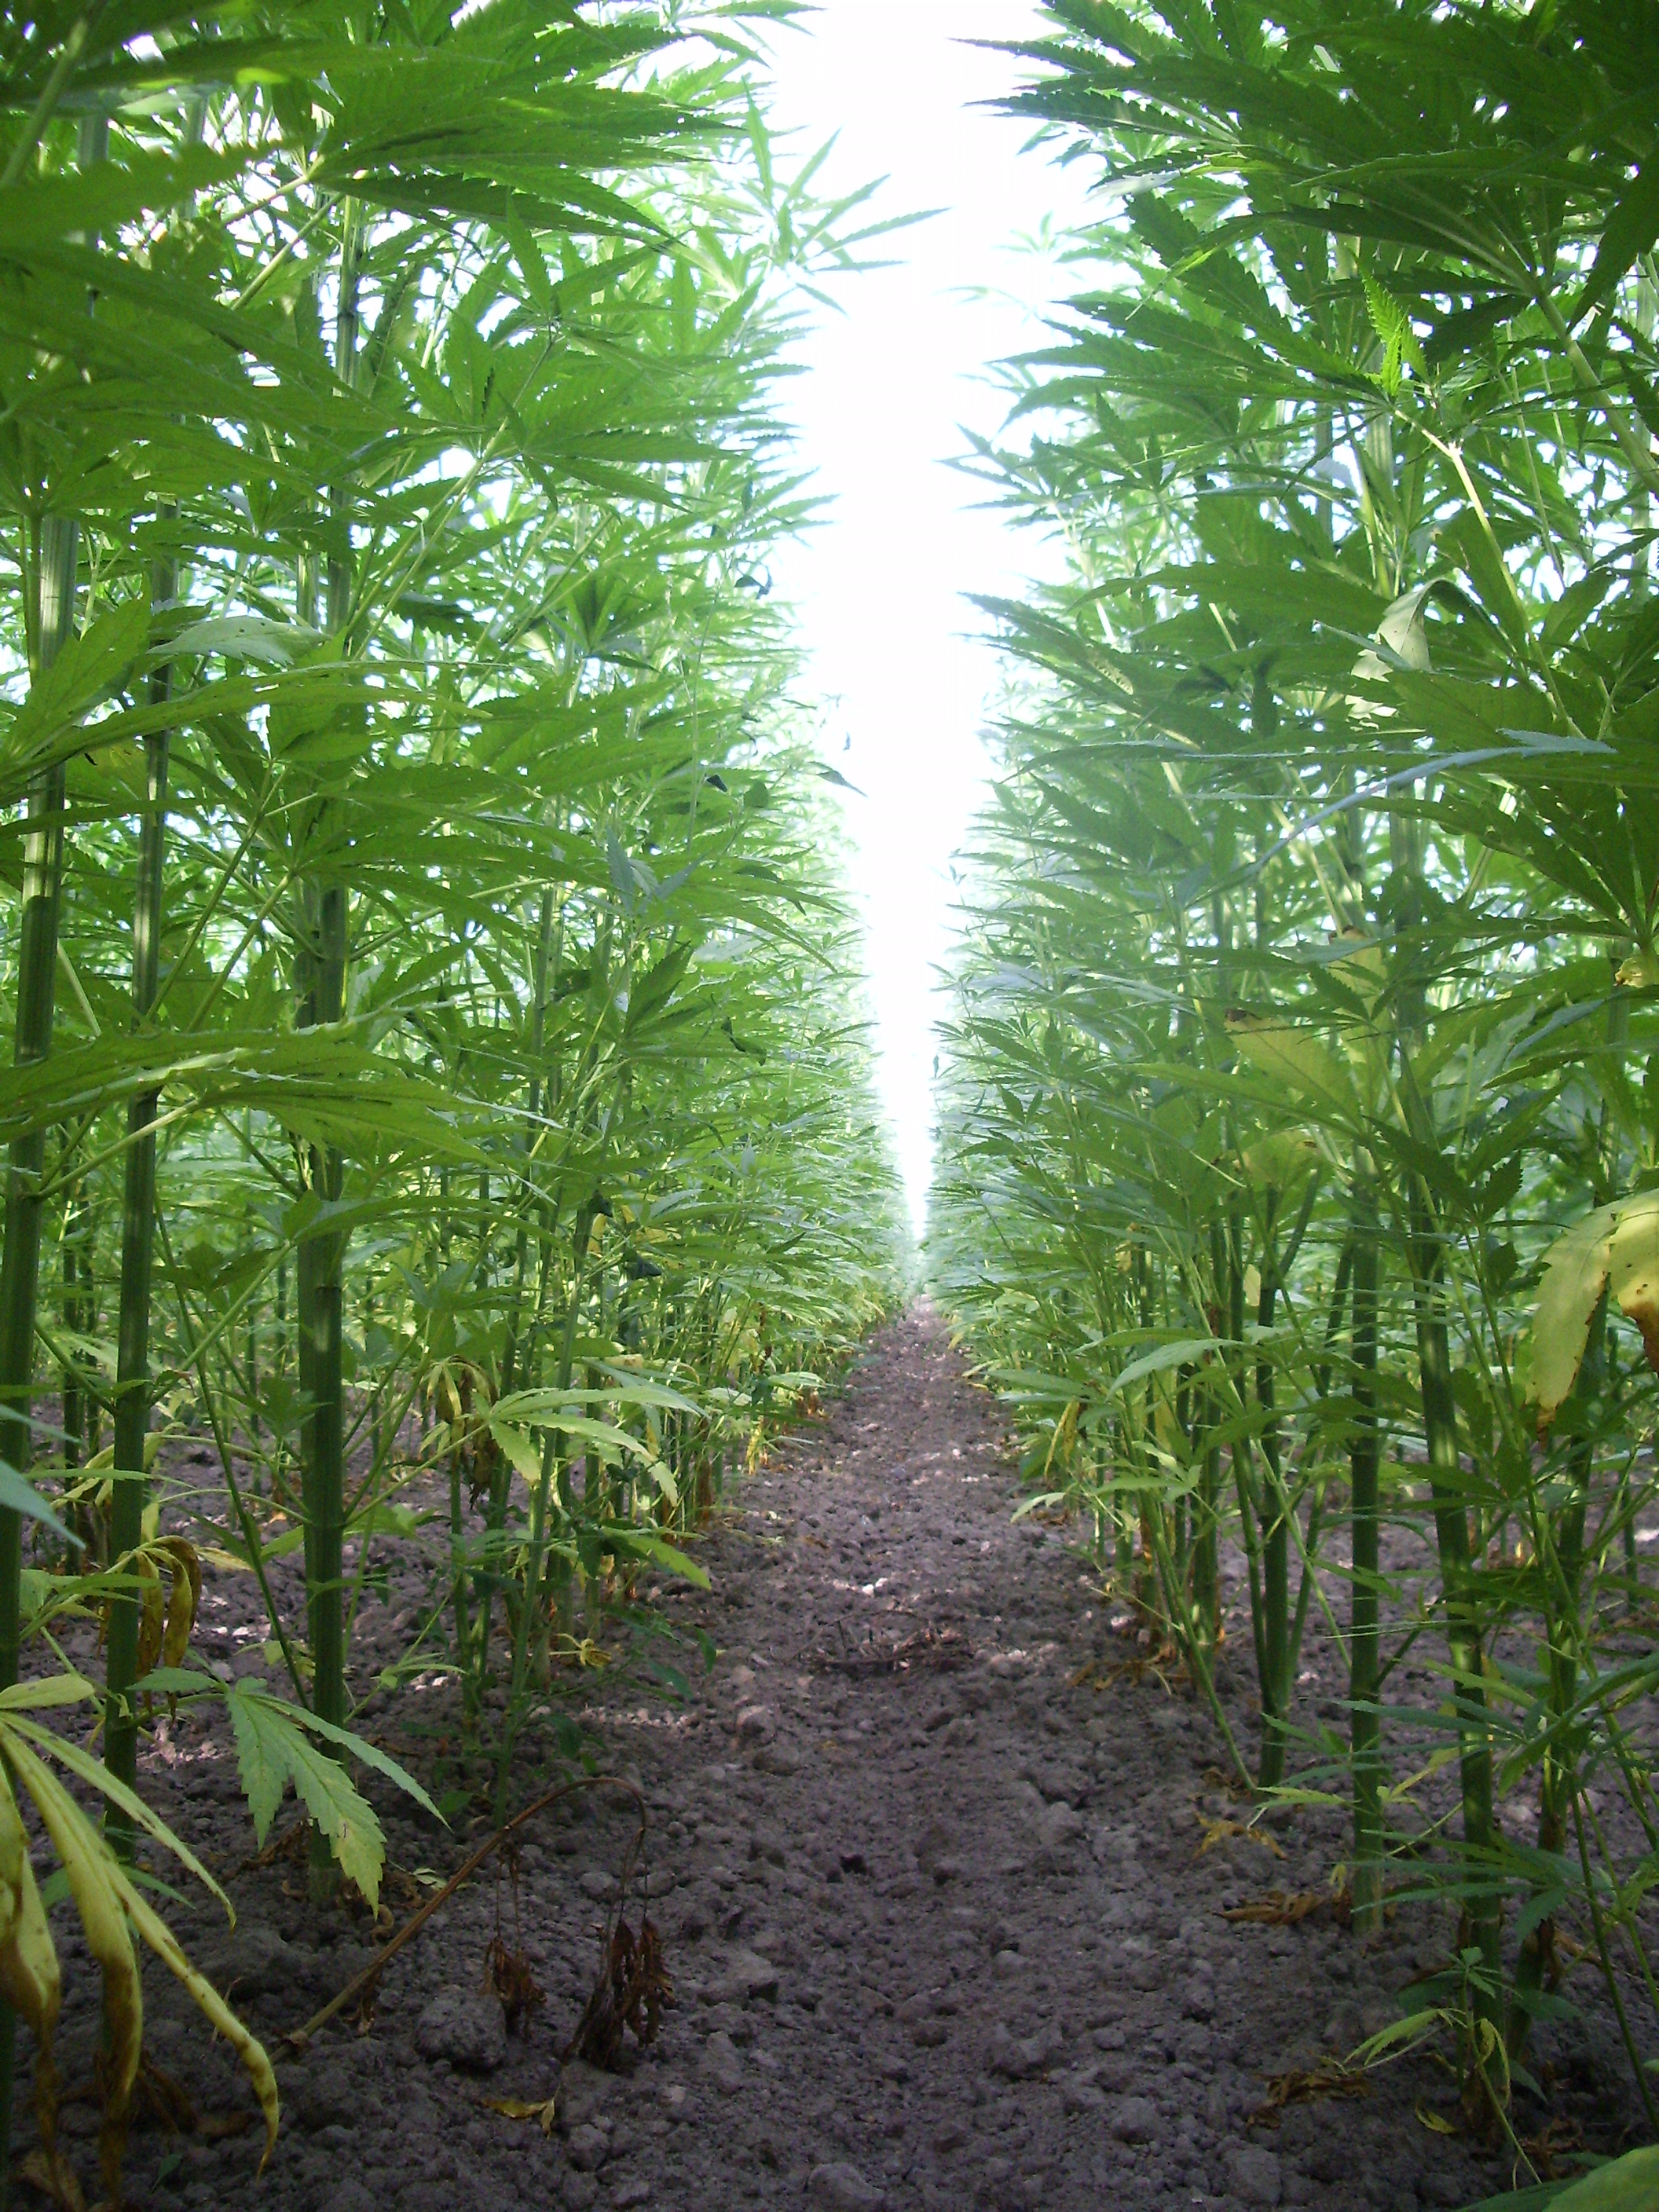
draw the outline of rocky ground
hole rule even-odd
[[[374,1953],[367,1921],[311,1908],[293,1862],[246,1866],[252,1844],[222,1722],[177,1721],[147,1753],[145,1788],[226,1875],[241,1918],[234,1939],[198,1910],[179,1924],[278,2057],[285,2126],[261,2182],[254,2137],[135,2132],[129,2174],[136,2203],[295,2212],[493,2212],[526,2204],[720,2212],[732,2206],[1085,2208],[1316,2205],[1338,2212],[1462,2204],[1509,2186],[1512,2163],[1442,2129],[1452,2085],[1426,2056],[1375,2073],[1360,2097],[1274,2103],[1303,2076],[1397,2017],[1401,1988],[1444,1962],[1453,1929],[1425,1907],[1401,1909],[1370,1947],[1321,1910],[1287,1927],[1223,1917],[1268,1892],[1327,1892],[1343,1842],[1335,1814],[1293,1814],[1246,1832],[1212,1720],[1116,1633],[1068,1529],[1011,1519],[1018,1498],[992,1401],[966,1383],[939,1322],[919,1308],[873,1340],[830,1407],[723,1508],[699,1552],[714,1586],[666,1602],[720,1648],[682,1703],[600,1674],[586,1717],[611,1770],[636,1779],[649,1810],[648,1888],[675,1995],[659,2037],[624,2075],[557,2063],[590,1983],[633,1819],[622,1794],[590,1791],[527,1830],[514,1882],[487,1873],[453,1899],[386,1970],[371,2020],[326,2029],[297,2057],[279,2041]],[[1522,2129],[1617,2148],[1628,2124],[1623,2059],[1592,2002],[1540,2044],[1544,2100],[1520,2107]],[[206,2113],[248,2106],[232,2069],[152,1968],[149,2049]],[[483,1833],[448,1833],[377,1792],[398,1875],[386,1894],[399,1915]],[[547,2000],[511,2038],[483,1977],[495,1936],[525,1959]],[[67,2074],[89,2064],[96,2025],[85,1960],[68,1941]],[[232,1644],[244,1586],[225,1579],[206,1617]],[[70,2106],[71,2149],[91,2179],[91,2106]],[[550,1769],[527,1745],[514,1801],[526,1802]],[[1242,1670],[1230,1700],[1247,1728]]]

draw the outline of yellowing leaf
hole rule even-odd
[[[6,1756],[33,1802],[66,1874],[91,1951],[105,1975],[106,2100],[100,2160],[111,2203],[120,2203],[119,2174],[129,2101],[142,2047],[142,1989],[131,1933],[135,1930],[182,1983],[216,2031],[232,2043],[249,2075],[266,2118],[267,2154],[277,2128],[278,2104],[274,2074],[264,2049],[189,1960],[169,1929],[144,1899],[94,1826],[47,1765],[18,1735],[24,1724],[14,1722],[7,1732]],[[47,2027],[41,2045],[49,2067],[50,2027],[56,2020],[57,1964],[26,1852],[21,1856],[21,1891],[12,1887],[7,1814],[18,1838],[22,1832],[9,1790],[0,1802],[0,1915],[9,1897],[21,1901],[12,1942],[0,1942],[0,1989],[33,2026],[38,2014]],[[32,1996],[30,1975],[16,1970],[19,1960],[28,1960],[40,1997]],[[169,1843],[168,1831],[150,1814],[145,1823]],[[131,1796],[106,1778],[106,1795]],[[52,1747],[61,1757],[66,1748],[59,1740]],[[43,2140],[50,2151],[50,2131],[43,2126]],[[191,1854],[174,1845],[193,1868]]]
[[[66,1875],[88,1945],[103,1978],[105,2098],[100,2135],[100,2162],[110,2202],[120,2203],[119,2170],[125,2146],[131,2095],[140,2059],[143,2030],[142,1984],[120,1893],[110,1876],[115,1863],[102,1838],[55,1775],[37,1755],[13,1735],[6,1755],[35,1807]]]
[[[1650,2145],[1635,2150],[1588,2173],[1552,2199],[1552,2212],[1651,2212],[1659,2203],[1659,2146]]]
[[[168,1926],[149,1906],[121,1869],[116,1868],[113,1879],[132,1925],[185,1988],[217,2033],[231,2044],[254,2087],[266,2124],[265,2158],[275,2143],[280,2116],[280,2104],[274,2072],[265,2050],[198,1970],[192,1966]]]
[[[164,1547],[175,1564],[162,1643],[162,1664],[169,1666],[179,1666],[185,1655],[199,1609],[202,1584],[201,1565],[194,1548],[184,1538],[164,1539]]]
[[[490,1434],[514,1470],[530,1482],[538,1482],[540,1475],[540,1455],[529,1432],[493,1416],[490,1422]]]
[[[540,2102],[512,2098],[483,2100],[485,2108],[513,2120],[534,2120],[540,2124],[544,2135],[550,2135],[556,2116],[556,2098]]]
[[[1309,1028],[1273,1018],[1235,1010],[1226,1016],[1227,1035],[1243,1061],[1301,1096],[1316,1099],[1343,1114],[1352,1115],[1357,1112],[1358,1102],[1348,1068]]]
[[[0,1692],[0,1713],[49,1709],[76,1702],[98,1702],[100,1694],[91,1680],[72,1670],[64,1670],[52,1676],[27,1680],[10,1686]]]
[[[1415,2107],[1416,2117],[1425,2129],[1438,2135],[1451,2136],[1457,2132],[1455,2125],[1419,2102]]]
[[[1318,1159],[1318,1147],[1312,1139],[1299,1132],[1280,1131],[1249,1147],[1240,1157],[1240,1165],[1247,1180],[1254,1188],[1274,1190],[1283,1194],[1314,1170]]]
[[[1559,1238],[1547,1255],[1532,1329],[1532,1371],[1540,1430],[1547,1429],[1572,1388],[1583,1360],[1595,1308],[1605,1291],[1641,1332],[1650,1365],[1659,1370],[1659,1192],[1649,1192],[1613,1202],[1587,1216]]]
[[[0,1994],[32,2030],[38,2045],[34,2097],[38,2126],[49,2169],[56,2164],[57,2077],[52,2044],[61,2009],[61,1976],[28,1854],[27,1837],[7,1777],[0,1768]]]
[[[132,1562],[140,1583],[140,1618],[136,1670],[140,1677],[151,1672],[159,1662],[162,1648],[165,1613],[161,1578],[155,1562],[147,1553],[140,1553]]]
[[[101,1762],[71,1741],[32,1722],[13,1717],[6,1732],[9,1744],[25,1737],[70,1770],[88,1786],[122,1808],[138,1827],[144,1829],[223,1905],[233,1925],[235,1915],[223,1890],[186,1845],[137,1793],[118,1780]]]

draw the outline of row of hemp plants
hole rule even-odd
[[[1443,2001],[1462,2024],[1468,2103],[1486,2125],[1564,1968],[1563,1921],[1601,1966],[1651,2122],[1636,2014],[1656,1999],[1641,1906],[1659,1863],[1659,1814],[1639,1724],[1658,1680],[1635,1523],[1651,1500],[1659,1122],[1659,756],[1653,128],[1659,59],[1647,10],[1308,0],[1286,10],[1052,0],[1009,105],[1097,179],[1096,220],[1065,244],[1074,292],[1042,348],[1009,369],[1009,430],[971,463],[1009,511],[1060,549],[1064,583],[997,609],[1011,658],[1003,771],[970,859],[944,1092],[933,1266],[972,1346],[1024,1425],[1033,1480],[1089,1516],[1103,1561],[1165,1626],[1200,1690],[1212,1689],[1224,1630],[1253,1673],[1261,1734],[1232,1747],[1255,1786],[1341,1792],[1351,1804],[1355,1925],[1375,1929],[1389,1894],[1437,1890],[1460,1908],[1462,1958]],[[1348,1668],[1343,1733],[1295,1710],[1300,1650],[1317,1611]],[[1409,1785],[1426,1760],[1456,1787],[1425,1831]],[[1384,1569],[1389,1528],[1420,1537],[1423,1574]],[[1220,1559],[1241,1557],[1244,1617],[1224,1621]],[[1429,1663],[1435,1709],[1403,1696],[1407,1667]]]
[[[112,2202],[143,2029],[133,1931],[156,1948],[243,2054],[275,2130],[271,2069],[145,1901],[140,1830],[203,1870],[146,1809],[137,1783],[144,1692],[225,1697],[261,1834],[291,1778],[313,1818],[313,1892],[325,1901],[344,1874],[373,1903],[384,1853],[354,1765],[425,1795],[351,1728],[363,1696],[402,1677],[353,1665],[353,1626],[389,1555],[416,1560],[431,1589],[410,1662],[451,1672],[501,1803],[565,1650],[613,1597],[638,1622],[635,1571],[697,1572],[675,1543],[763,1430],[897,1293],[896,1190],[865,1073],[855,957],[818,775],[799,726],[786,617],[769,604],[768,549],[803,519],[772,389],[793,332],[790,298],[854,258],[853,222],[774,170],[750,26],[788,9],[230,4],[48,9],[0,24],[0,805],[4,812],[0,993],[15,1042],[0,1103],[9,1164],[0,1269],[0,2136],[9,2132],[16,2015],[33,2028],[43,2169],[59,2191],[51,2045],[61,1987],[28,1845],[36,1817],[60,1859],[107,1993],[104,2179]],[[269,1618],[273,1680],[220,1684],[188,1644],[207,1550],[254,1577]],[[54,1657],[97,1617],[103,1680]],[[93,1751],[41,1713],[91,1705],[102,1718]],[[52,1771],[54,1761],[107,1809],[101,1832]]]

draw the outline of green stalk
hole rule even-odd
[[[343,1633],[344,1409],[342,1364],[343,1273],[345,1239],[325,1220],[310,1224],[297,1246],[298,1313],[301,1387],[308,1400],[302,1471],[308,1623],[313,1673],[313,1707],[321,1719],[343,1728],[346,1718]],[[346,893],[343,884],[307,885],[308,988],[300,1011],[300,1026],[337,1024],[343,1017],[346,964]],[[343,1161],[337,1147],[314,1145],[307,1149],[309,1189],[323,1208],[338,1205],[343,1191]],[[312,1889],[319,1901],[332,1894],[338,1875],[325,1837],[313,1830]]]
[[[1356,1175],[1352,1201],[1352,1328],[1353,1424],[1350,1455],[1352,1553],[1350,1666],[1349,1693],[1352,1776],[1353,1870],[1352,1883],[1353,1926],[1364,1936],[1382,1929],[1385,1843],[1381,1804],[1379,1681],[1379,1493],[1380,1440],[1376,1414],[1377,1320],[1379,1283],[1379,1239],[1375,1187],[1367,1174]]]
[[[1213,1678],[1199,1629],[1197,1618],[1179,1581],[1176,1563],[1170,1554],[1167,1540],[1160,1528],[1153,1536],[1159,1573],[1166,1597],[1168,1616],[1190,1671],[1218,1728],[1242,1783],[1249,1784],[1249,1771],[1214,1686]]]
[[[149,1088],[130,1101],[124,1175],[122,1248],[112,1488],[112,1560],[127,1563],[140,1544],[145,1498],[144,1452],[151,1412],[149,1346],[155,1209],[155,1121],[160,1092]],[[141,823],[134,914],[131,989],[133,1028],[140,1030],[151,1017],[158,991],[170,735],[163,729],[145,740],[145,801]],[[137,1672],[139,1615],[137,1590],[118,1589],[111,1598],[106,1679],[105,1761],[111,1772],[131,1790],[136,1783],[137,1725],[131,1694]],[[119,1856],[131,1858],[134,1834],[131,1817],[112,1804],[106,1808],[106,1828]],[[152,599],[160,605],[172,602],[178,588],[173,564],[161,560],[152,579]],[[171,695],[172,664],[164,664],[151,676],[151,700],[162,702]]]
[[[529,1045],[530,1074],[526,1124],[520,1149],[527,1166],[542,1109],[542,1063],[556,904],[550,884],[542,892],[532,977],[532,1002]],[[502,1537],[511,1491],[512,1467],[503,1455],[494,1472],[487,1510],[485,1556],[476,1583],[478,1615],[475,1644],[476,1695],[481,1698],[485,1685],[494,1599],[500,1578],[495,1557]],[[520,1176],[514,1285],[501,1370],[501,1392],[503,1397],[517,1386],[520,1325],[529,1263],[530,1193],[527,1176]]]
[[[1195,1500],[1192,1564],[1192,1586],[1196,1636],[1206,1654],[1213,1652],[1218,1641],[1220,1617],[1218,1543],[1220,1451],[1213,1444],[1206,1449]],[[1218,1219],[1210,1224],[1212,1274],[1216,1286],[1218,1324],[1225,1271],[1224,1243]],[[1200,1425],[1213,1425],[1217,1414],[1213,1382],[1204,1383],[1202,1369],[1196,1416]]]
[[[1271,1357],[1258,1358],[1255,1378],[1256,1402],[1263,1415],[1260,1447],[1266,1472],[1261,1498],[1262,1606],[1261,1702],[1263,1732],[1258,1786],[1264,1790],[1277,1787],[1283,1778],[1285,1759],[1284,1729],[1289,1701],[1286,1675],[1290,1626],[1288,1508],[1280,1476],[1280,1434],[1275,1413],[1275,1377]],[[1256,1321],[1262,1331],[1272,1327],[1277,1288],[1274,1223],[1278,1194],[1268,1192],[1263,1259]]]
[[[1471,1547],[1465,1482],[1459,1458],[1448,1328],[1444,1316],[1444,1258],[1429,1197],[1420,1178],[1414,1178],[1410,1209],[1413,1279],[1422,1408],[1459,1737],[1467,1921],[1490,1986],[1476,1992],[1477,2014],[1497,2029],[1501,2026],[1501,1899],[1493,1884],[1492,1857],[1495,1842],[1492,1741],[1483,1681],[1484,1652],[1480,1597]]]
[[[65,1470],[79,1467],[86,1455],[86,1422],[88,1395],[83,1389],[83,1361],[71,1340],[88,1333],[90,1327],[86,1291],[91,1282],[90,1259],[86,1249],[90,1232],[90,1213],[82,1182],[73,1186],[66,1207],[60,1242],[63,1316],[65,1335],[72,1342],[61,1363],[62,1421]]]
[[[11,1465],[25,1473],[33,1458],[30,1411],[43,1204],[40,1189],[45,1164],[46,1128],[40,1124],[15,1139],[11,1146],[0,1261],[0,1408],[6,1419],[3,1453]],[[14,1064],[23,1067],[50,1054],[55,1006],[65,787],[65,769],[59,763],[41,771],[31,782],[24,832]],[[50,670],[70,633],[76,584],[79,526],[72,520],[47,515],[41,523],[36,682]],[[17,1680],[21,1519],[9,1509],[0,1508],[0,1687]]]
[[[565,1463],[563,1432],[550,1430],[544,1443],[538,1480],[533,1497],[523,1602],[515,1624],[511,1686],[504,1722],[495,1790],[498,1811],[505,1804],[513,1751],[528,1671],[532,1634],[544,1604],[548,1528],[556,1485],[562,1516],[568,1522],[574,1509]],[[599,1218],[602,1203],[596,1196],[578,1211],[573,1243],[573,1276],[557,1380],[560,1391],[569,1389],[593,1222]]]
[[[301,1385],[309,1401],[302,1470],[308,1625],[313,1668],[313,1706],[319,1718],[340,1728],[345,1725],[343,1543],[344,1505],[344,1399],[342,1360],[345,1237],[325,1221],[303,1235],[297,1253],[297,1311]],[[332,873],[313,872],[302,886],[306,947],[299,1026],[337,1025],[344,1017],[349,937],[349,897],[345,884]],[[335,375],[348,386],[355,382],[359,337],[359,287],[364,239],[361,211],[349,199],[343,204],[335,343]],[[350,489],[336,487],[331,507],[339,544],[327,563],[327,627],[343,651],[349,648],[352,580],[349,551]],[[324,1210],[338,1205],[343,1191],[343,1161],[337,1146],[308,1146],[307,1179],[310,1190]],[[337,1888],[337,1869],[325,1837],[313,1826],[309,1883],[313,1899],[325,1902]]]
[[[46,1127],[38,1123],[16,1138],[10,1147],[0,1265],[0,1449],[17,1471],[26,1474],[33,1458],[31,1402],[42,1218]],[[58,946],[66,771],[61,761],[40,770],[30,781],[24,825],[13,1064],[21,1067],[48,1057],[52,1046]],[[75,518],[47,514],[40,520],[33,686],[50,672],[72,631],[77,582],[80,528]],[[14,1685],[18,1677],[21,1622],[21,1521],[15,1510],[0,1507],[0,1689]],[[0,2212],[10,2202],[9,2158],[15,2054],[15,2015],[10,2005],[0,2002]],[[107,122],[91,117],[81,127],[82,166],[102,155]],[[64,80],[74,58],[67,47],[59,64]]]
[[[276,1348],[272,1370],[276,1376],[285,1375],[289,1370],[289,1351],[288,1325],[289,1261],[286,1245],[278,1254],[275,1298]],[[273,1502],[281,1504],[289,1495],[285,1472],[289,1450],[285,1433],[272,1431],[271,1492]]]
[[[1265,1641],[1260,1545],[1249,1438],[1241,1437],[1230,1447],[1230,1458],[1240,1514],[1240,1541],[1245,1554],[1249,1593],[1251,1632],[1259,1683],[1266,1680],[1268,1672],[1267,1648]],[[1236,1203],[1230,1210],[1226,1229],[1226,1273],[1228,1335],[1235,1347],[1243,1344],[1244,1300],[1242,1206]],[[1241,1377],[1235,1379],[1238,1402],[1243,1403],[1245,1387]],[[1229,1352],[1229,1365],[1237,1353]]]
[[[459,1670],[463,1692],[463,1731],[470,1741],[476,1723],[482,1687],[482,1680],[475,1677],[471,1663],[472,1638],[470,1620],[461,1462],[460,1422],[456,1425],[457,1439],[449,1454],[448,1483],[451,1591],[456,1663]]]
[[[1590,1485],[1594,1473],[1595,1413],[1607,1382],[1607,1294],[1604,1290],[1595,1310],[1571,1402],[1583,1427],[1568,1448],[1569,1496],[1551,1521],[1547,1539],[1545,1665],[1550,1734],[1541,1767],[1538,1850],[1553,1856],[1565,1850],[1577,1790],[1577,1775],[1566,1743],[1566,1723],[1577,1699],[1578,1679],[1577,1645],[1582,1629],[1584,1535]],[[1529,2002],[1557,1971],[1554,1915],[1548,1915],[1521,1942],[1507,2039],[1511,2057],[1522,2053],[1532,2026],[1533,2008]]]
[[[1316,1470],[1311,1480],[1312,1496],[1305,1533],[1299,1533],[1294,1517],[1288,1522],[1293,1535],[1298,1535],[1297,1547],[1302,1561],[1297,1598],[1289,1631],[1287,1679],[1293,1683],[1298,1669],[1310,1602],[1317,1589],[1316,1567],[1328,1480],[1323,1468],[1322,1437],[1315,1458]],[[1326,1322],[1322,1358],[1314,1375],[1316,1399],[1322,1410],[1329,1395],[1331,1354],[1345,1321],[1353,1260],[1352,1237],[1342,1247]],[[1289,1268],[1289,1258],[1281,1261],[1281,1270]],[[1310,1205],[1304,1205],[1304,1215],[1310,1213]],[[1301,1239],[1292,1239],[1292,1252]]]

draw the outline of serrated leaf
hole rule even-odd
[[[104,611],[84,633],[69,640],[49,670],[36,680],[5,738],[0,754],[26,754],[40,749],[96,702],[143,650],[150,627],[148,599],[133,598]]]
[[[262,1846],[292,1777],[283,1726],[268,1719],[263,1703],[245,1693],[236,1685],[228,1697],[240,1779],[254,1826],[256,1840]]]

